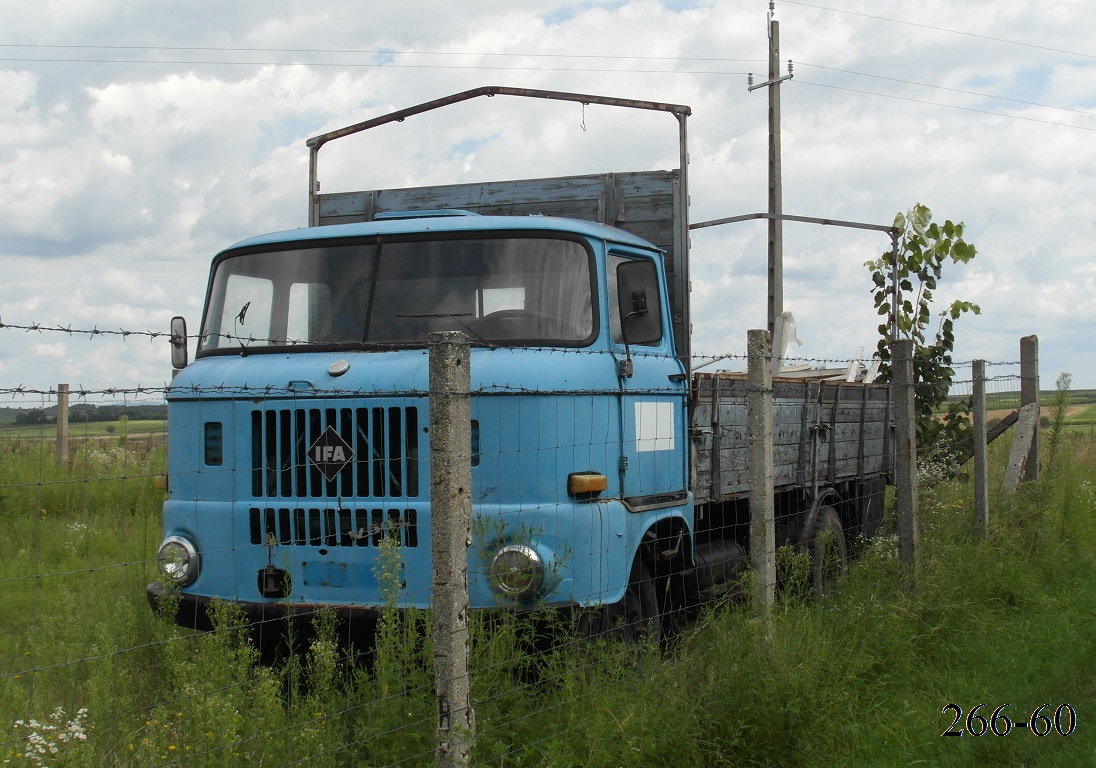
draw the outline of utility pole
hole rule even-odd
[[[778,354],[782,333],[777,324],[783,312],[783,283],[782,212],[780,113],[780,83],[791,78],[792,62],[788,61],[788,75],[779,76],[780,57],[779,46],[779,24],[774,18],[774,0],[770,0],[768,18],[768,80],[754,86],[752,72],[749,76],[748,91],[768,87],[769,99],[768,126],[769,130],[768,237],[768,330],[773,336],[774,354]]]
[[[783,221],[775,217],[782,214],[781,130],[780,117],[780,87],[777,78],[779,74],[779,22],[772,18],[774,3],[770,0],[768,77],[770,85],[768,89],[769,99],[768,121],[769,137],[769,154],[768,211],[773,217],[768,220],[768,329],[771,334],[777,334],[776,323],[783,313],[783,248],[782,235]]]

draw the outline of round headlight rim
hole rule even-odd
[[[157,557],[159,572],[174,587],[187,587],[197,579],[200,570],[201,558],[196,544],[186,536],[175,534],[165,538],[158,550]],[[181,548],[185,557],[185,570],[181,570],[181,576],[170,572],[165,569],[165,563],[168,559],[165,555],[165,550],[170,546],[176,546]]]
[[[510,543],[499,548],[493,556],[489,570],[490,582],[493,590],[505,598],[513,600],[522,600],[530,598],[538,592],[543,585],[545,572],[543,560],[535,548],[526,544]],[[521,555],[528,564],[529,581],[520,589],[513,589],[509,587],[506,581],[499,576],[498,571],[499,564],[502,558],[515,553]]]

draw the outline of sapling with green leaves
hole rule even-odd
[[[934,314],[933,300],[947,263],[964,264],[975,258],[976,248],[964,239],[964,224],[947,220],[942,224],[933,223],[931,209],[919,203],[905,213],[896,214],[893,226],[899,231],[897,254],[887,252],[865,264],[872,273],[875,308],[889,321],[880,324],[877,353],[882,362],[881,381],[890,380],[890,344],[896,329],[898,337],[914,341],[915,415],[919,449],[931,449],[933,453],[953,453],[955,445],[970,438],[969,403],[952,402],[941,419],[934,415],[947,399],[955,374],[952,364],[955,322],[966,313],[981,314],[980,306],[969,301],[955,300],[936,314],[938,325],[934,336],[930,336]]]

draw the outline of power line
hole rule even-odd
[[[744,76],[749,73],[745,71],[616,68],[521,66],[468,65],[456,64],[400,64],[377,62],[344,62],[326,63],[322,62],[236,61],[210,60],[168,60],[77,58],[44,58],[0,57],[0,62],[35,63],[72,63],[170,65],[267,66],[277,67],[298,66],[332,68],[368,68],[468,70],[562,72],[645,74],[739,75]]]
[[[743,76],[749,73],[742,71],[709,70],[625,69],[578,67],[508,66],[450,64],[446,65],[344,62],[331,63],[258,61],[248,62],[209,60],[157,60],[135,59],[67,58],[60,59],[0,57],[0,62],[45,63],[151,64],[167,65],[254,66],[299,66],[333,68],[374,68],[510,71],[654,74]],[[802,66],[936,89],[951,92],[1076,113],[1096,117],[1096,112],[1040,103],[889,77],[799,62]],[[807,83],[815,86],[898,99],[904,97],[875,93],[819,83]],[[920,103],[941,106],[952,106],[927,100],[904,99]],[[984,112],[1004,117],[1014,117],[1003,113]],[[1075,127],[1046,121],[1037,121],[1067,127]],[[629,57],[603,57],[608,58],[633,58]],[[501,55],[521,55],[517,54],[496,54]]]
[[[466,56],[565,59],[634,60],[647,61],[706,62],[733,62],[752,63],[763,62],[765,59],[738,59],[722,57],[669,57],[630,55],[533,53],[504,53],[473,51],[434,51],[412,50],[370,49],[278,48],[274,47],[157,46],[68,44],[34,44],[0,43],[0,48],[59,49],[64,50],[131,50],[187,52],[204,51],[238,53],[299,53],[322,54],[360,54],[394,56],[404,55],[431,56]]]
[[[953,88],[928,83],[924,83],[896,78],[853,71],[796,61],[797,66],[807,67],[877,79],[929,88],[966,95],[1011,102],[1019,104],[1071,112],[1096,117],[1096,112],[1086,110],[1039,103],[1008,97]]]
[[[323,68],[372,68],[560,72],[705,75],[738,76],[749,73],[741,71],[690,69],[652,69],[587,67],[505,66],[486,64],[424,64],[384,62],[233,61],[214,59],[165,59],[68,57],[62,58],[22,57],[0,57],[0,62],[26,63],[145,64],[188,66],[269,66],[276,67],[303,66]],[[392,56],[432,56],[447,57],[466,56],[538,59],[629,61],[759,63],[764,60],[715,57],[674,57],[528,53],[496,53],[465,51],[429,51],[415,50],[234,47],[85,45],[81,44],[28,44],[0,43],[0,49],[27,48],[36,50],[57,49],[61,50],[202,51],[225,53],[365,54]],[[1029,101],[808,63],[798,62],[801,66],[992,99],[1092,116],[1096,114],[1090,111]],[[1080,127],[1066,124],[923,100],[799,80],[808,85],[956,109],[1065,127]],[[793,0],[782,0],[792,4],[976,37],[984,36],[831,8]],[[998,41],[1020,45],[1029,45],[1006,40]]]
[[[975,108],[944,104],[937,102],[862,90],[808,81],[796,77],[795,83],[885,98],[972,112],[981,114],[1054,126],[1096,132],[1096,127],[1088,127],[1056,122],[1018,115],[1013,115]]]
[[[1017,46],[1026,47],[1085,58],[1096,59],[1096,55],[1083,53],[1023,42],[924,24],[889,18],[858,12],[818,5],[797,0],[780,0],[784,3],[877,20],[895,24],[899,24],[970,37]]]

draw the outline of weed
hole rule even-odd
[[[1063,371],[1056,379],[1056,387],[1051,406],[1050,426],[1046,441],[1048,449],[1047,472],[1052,473],[1058,469],[1057,457],[1061,447],[1069,404],[1071,400],[1070,389],[1072,382],[1072,375]]]
[[[810,553],[806,551],[801,551],[792,544],[785,544],[778,548],[776,555],[776,565],[777,583],[780,589],[780,600],[787,604],[797,604],[806,602],[811,598],[813,591],[813,567]]]
[[[88,712],[87,708],[80,708],[74,717],[69,719],[63,707],[56,707],[45,720],[15,720],[15,729],[24,732],[22,738],[26,745],[22,756],[29,762],[38,766],[47,766],[49,762],[64,760],[66,764],[74,764],[74,752],[87,751],[81,749],[88,738],[85,722]],[[10,757],[3,761],[9,763]]]
[[[571,641],[566,615],[510,610],[470,615],[471,683],[478,724],[475,762],[495,766],[936,765],[1079,765],[1091,762],[1096,740],[1082,718],[1096,707],[1089,671],[1096,660],[1096,466],[1096,434],[1064,429],[1045,480],[992,507],[990,543],[972,535],[969,484],[945,478],[921,495],[923,559],[916,593],[898,591],[894,533],[870,541],[826,600],[807,599],[809,562],[791,547],[777,553],[783,596],[766,627],[747,603],[708,607],[670,654],[638,657],[615,644]],[[143,589],[154,573],[160,497],[146,481],[161,469],[162,452],[138,453],[131,439],[122,455],[98,449],[65,469],[35,449],[0,444],[0,466],[6,474],[0,504],[10,535],[0,542],[0,619],[6,632],[0,655],[0,757],[15,765],[137,766],[372,765],[431,763],[437,718],[429,611],[397,611],[403,581],[402,550],[385,538],[377,571],[384,603],[371,666],[346,658],[332,612],[316,614],[311,642],[274,663],[262,664],[238,609],[227,601],[213,606],[214,632],[196,634],[159,619],[148,608]],[[1074,735],[1037,738],[1017,730],[1007,737],[941,738],[951,719],[940,712],[945,705],[1010,704],[1014,720],[1047,702],[1072,705],[1082,721]],[[113,477],[97,477],[90,467],[100,460]],[[178,606],[169,596],[165,617]]]

